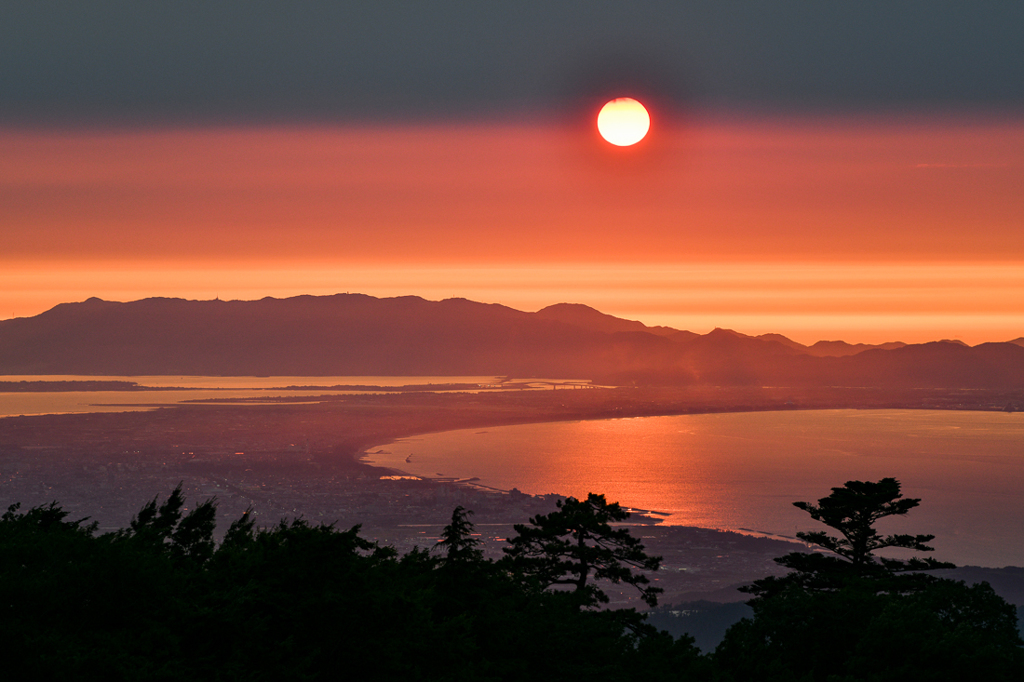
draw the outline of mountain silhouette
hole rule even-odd
[[[582,304],[560,303],[543,308],[534,314],[537,318],[558,321],[592,331],[608,333],[623,332],[646,332],[662,336],[671,336],[679,334],[679,330],[662,326],[649,327],[638,321],[627,320],[603,313],[591,307]]]
[[[850,344],[846,342],[837,340],[827,341],[823,340],[817,342],[811,346],[807,347],[807,353],[821,357],[840,357],[854,355],[858,354],[866,350],[875,349],[889,350],[903,347],[908,344],[900,342],[890,342],[874,345],[860,343],[856,344]]]
[[[590,379],[612,383],[730,385],[1009,388],[1024,388],[1024,347],[1013,342],[966,346],[959,342],[865,346],[833,342],[806,347],[774,333],[755,337],[720,328],[703,335],[617,318],[579,304],[557,304],[533,313],[462,299],[430,301],[417,297],[377,298],[357,293],[248,301],[192,301],[160,297],[119,304],[94,298],[78,303],[61,304],[35,317],[0,321],[0,374],[373,376],[378,375],[500,375]]]

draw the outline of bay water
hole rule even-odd
[[[436,433],[371,448],[366,461],[421,477],[478,478],[481,485],[535,494],[552,493],[582,497],[593,491],[630,507],[662,512],[666,524],[718,528],[792,537],[796,532],[825,529],[792,504],[795,500],[814,502],[847,481],[895,477],[902,482],[904,496],[923,500],[908,515],[884,520],[877,527],[885,533],[935,534],[933,557],[963,565],[1024,566],[1024,413],[909,410],[817,410],[715,414],[549,423]]]

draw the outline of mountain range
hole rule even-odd
[[[415,296],[377,298],[357,293],[248,301],[193,301],[159,297],[124,303],[97,299],[61,304],[35,317],[0,320],[0,374],[315,376],[445,376],[490,375],[591,379],[602,383],[927,388],[1024,388],[1024,338],[970,347],[956,340],[917,344],[889,343],[875,346],[824,340],[807,347],[778,334],[751,336],[720,328],[704,335],[613,317],[584,305],[560,303],[533,313],[459,298],[433,302]]]

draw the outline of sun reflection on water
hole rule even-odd
[[[935,545],[946,560],[988,565],[1024,564],[1024,520],[1019,513],[1019,496],[1024,487],[1024,415],[977,412],[827,410],[694,415],[540,424],[434,434],[391,445],[391,455],[370,456],[374,463],[430,478],[438,472],[457,478],[479,477],[484,485],[536,494],[555,493],[580,497],[595,491],[631,507],[667,513],[665,524],[752,530],[787,536],[817,526],[791,502],[816,500],[847,480],[876,480],[890,475],[902,480],[905,495],[924,499],[910,517],[893,520],[886,532],[935,533]]]

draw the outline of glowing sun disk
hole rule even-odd
[[[618,98],[606,103],[598,114],[597,125],[599,132],[604,139],[615,146],[630,146],[636,144],[646,136],[650,128],[650,116],[645,107],[637,100],[630,98]]]

